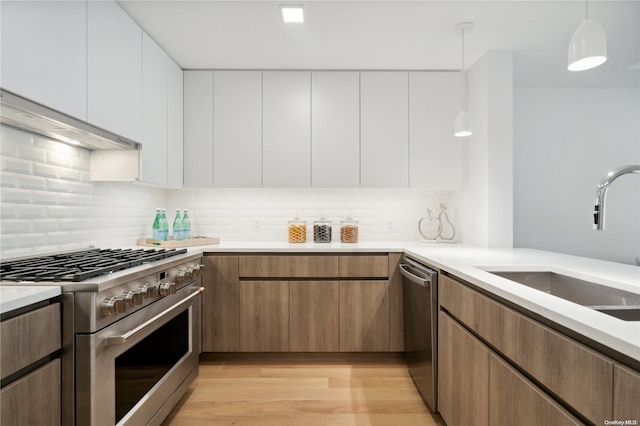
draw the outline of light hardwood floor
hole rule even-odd
[[[344,426],[349,425],[402,426],[445,426],[441,417],[430,413],[414,386],[405,364],[398,360],[384,362],[293,362],[205,361],[201,362],[199,375],[187,393],[173,410],[162,426],[232,425],[237,426]]]

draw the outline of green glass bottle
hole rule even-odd
[[[160,230],[160,234],[161,240],[166,241],[168,240],[169,227],[167,218],[166,217],[166,211],[165,209],[161,209]]]
[[[183,225],[182,219],[180,215],[180,209],[176,209],[176,213],[173,224],[173,239],[176,240],[183,240],[184,238]]]
[[[183,237],[186,241],[186,239],[190,239],[192,238],[191,229],[191,224],[187,209],[184,209],[184,212],[182,220],[183,232]]]
[[[160,223],[161,209],[157,207],[155,217],[152,228],[152,239],[156,240],[160,240]]]

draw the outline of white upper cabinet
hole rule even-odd
[[[184,186],[190,188],[213,188],[213,95],[213,82],[214,76],[213,71],[185,71],[184,76],[184,165]]]
[[[312,147],[312,186],[319,188],[356,188],[360,186],[360,131],[359,127],[360,105],[359,72],[312,72],[312,131],[311,135]]]
[[[167,75],[168,79],[167,96],[168,110],[167,125],[168,149],[167,185],[171,188],[181,188],[183,185],[183,151],[184,147],[183,142],[183,71],[171,58],[167,58]]]
[[[83,120],[87,120],[87,38],[86,3],[69,1],[1,1],[0,6],[1,22],[0,26],[1,50],[1,87],[64,113]]]
[[[409,175],[408,112],[408,72],[361,72],[361,186],[369,188],[407,188]]]
[[[410,72],[409,76],[410,144],[409,184],[410,188],[422,188],[444,190],[461,190],[462,164],[461,140],[453,135],[454,122],[460,107],[460,76],[458,72]]]
[[[310,140],[311,124],[310,73],[297,71],[263,72],[263,187],[280,188],[311,187],[311,145]]]
[[[88,122],[139,142],[142,141],[142,31],[132,19],[113,1],[87,1],[88,43]]]
[[[213,129],[214,133],[213,172],[213,181],[214,187],[223,188],[259,188],[262,184],[262,72],[250,71],[214,71]]]
[[[145,33],[143,37],[143,60],[142,64],[143,76],[143,126],[141,160],[141,181],[149,183],[167,186],[167,160],[168,156],[167,121],[168,114],[167,91],[168,86],[167,63],[168,58],[164,51]]]

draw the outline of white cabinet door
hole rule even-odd
[[[143,125],[141,160],[141,181],[154,184],[167,186],[167,111],[167,62],[168,58],[164,51],[144,32],[143,37]]]
[[[410,72],[409,77],[409,89],[410,131],[409,184],[411,188],[423,188],[441,190],[461,190],[462,162],[461,139],[454,136],[453,131],[454,122],[460,107],[460,87],[459,72]]]
[[[310,94],[310,73],[298,71],[263,72],[263,187],[280,188],[310,187],[311,148],[310,143],[310,109],[311,105]]]
[[[88,122],[139,142],[142,140],[142,31],[132,19],[113,1],[87,1],[88,59]]]
[[[408,76],[408,72],[361,72],[361,186],[371,188],[404,188],[408,187]]]
[[[213,182],[213,71],[185,71],[184,76],[184,186],[190,188],[213,188]]]
[[[360,186],[360,131],[359,127],[360,105],[359,72],[312,72],[312,132],[311,136],[312,146],[312,186],[322,188],[356,188]]]
[[[1,87],[67,114],[83,120],[87,120],[87,27],[85,2],[57,1],[46,2],[14,1],[1,1],[0,6],[1,22],[0,26],[1,50]]]
[[[213,181],[214,187],[223,188],[259,188],[262,184],[262,72],[254,71],[214,71],[214,94],[213,119],[214,125]]]
[[[170,188],[181,188],[183,185],[183,70],[169,57],[167,61],[168,84],[167,93],[168,113],[167,124],[168,146],[168,170],[167,183]]]

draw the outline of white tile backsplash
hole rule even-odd
[[[315,189],[295,189],[285,190],[265,189],[243,190],[167,190],[167,206],[171,208],[169,219],[172,223],[176,208],[188,208],[194,235],[215,236],[227,240],[287,241],[287,223],[297,215],[308,223],[308,241],[312,241],[312,221],[323,215],[334,223],[333,238],[339,237],[339,222],[349,215],[360,223],[359,237],[360,241],[414,240],[418,239],[417,222],[424,215],[427,207],[434,207],[441,203],[447,203],[451,212],[456,212],[457,194],[449,191],[406,190],[390,189],[337,189],[333,190]]]
[[[141,185],[124,183],[91,182],[88,175],[90,151],[58,143],[42,137],[1,125],[0,129],[1,199],[0,211],[2,218],[0,252],[3,258],[82,248],[92,244],[104,247],[131,246],[140,237],[149,237],[156,207],[166,207],[169,223],[173,222],[176,208],[189,208],[194,235],[216,236],[226,240],[287,241],[287,221],[298,215],[309,223],[308,240],[312,240],[312,222],[322,214],[334,222],[334,239],[339,236],[339,221],[350,215],[360,222],[360,241],[389,240],[414,240],[418,238],[417,223],[428,207],[435,207],[440,203],[448,203],[450,215],[455,225],[458,200],[458,193],[445,191],[381,189],[311,189],[165,190]]]

